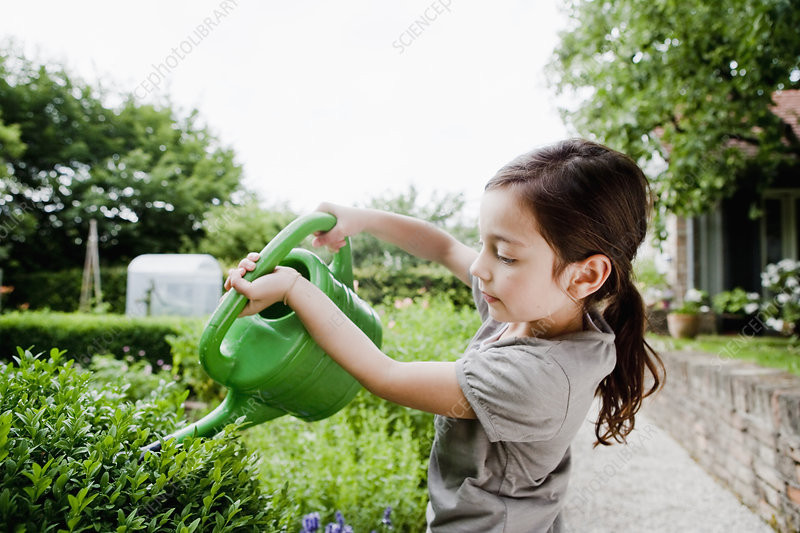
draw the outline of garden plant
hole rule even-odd
[[[317,523],[320,531],[375,531],[421,531],[425,527],[426,471],[432,436],[432,415],[393,405],[363,391],[341,411],[326,420],[308,423],[286,416],[238,433],[232,425],[215,439],[187,439],[178,445],[167,443],[159,454],[148,454],[139,462],[139,448],[204,414],[203,409],[185,413],[181,406],[188,396],[212,409],[224,391],[205,376],[197,360],[196,343],[203,323],[184,320],[168,337],[172,363],[159,366],[150,360],[169,355],[148,353],[144,356],[117,346],[80,365],[58,348],[37,357],[32,350],[3,355],[0,385],[0,530],[18,531],[300,531]],[[384,347],[397,359],[455,359],[480,321],[474,310],[427,294],[377,307],[384,327]]]

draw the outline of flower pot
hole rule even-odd
[[[699,325],[699,318],[697,314],[670,313],[667,317],[668,330],[671,336],[677,338],[693,338],[697,336]]]

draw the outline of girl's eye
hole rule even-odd
[[[513,264],[516,260],[502,256],[498,254],[496,256],[499,261],[504,264],[508,265]]]

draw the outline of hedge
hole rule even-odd
[[[171,350],[165,336],[179,334],[181,324],[194,323],[201,319],[170,317],[127,317],[123,315],[109,315],[32,311],[4,313],[0,317],[0,358],[15,353],[17,346],[30,347],[40,350],[56,346],[66,351],[69,358],[78,360],[81,364],[88,364],[94,354],[112,354],[120,358],[130,356],[136,359],[146,359],[156,367],[172,363]]]
[[[124,398],[123,377],[116,384],[103,386],[90,383],[90,374],[80,372],[54,348],[48,358],[21,351],[12,364],[0,364],[0,531],[73,531],[161,532],[288,531],[293,506],[281,492],[269,494],[257,477],[258,457],[247,450],[229,427],[217,439],[187,439],[178,445],[169,440],[159,454],[147,453],[141,461],[139,448],[172,431],[183,418],[181,402],[187,396],[165,381],[146,398],[132,403]]]
[[[448,269],[436,264],[418,266],[401,270],[393,270],[377,266],[354,269],[354,276],[358,283],[358,296],[374,305],[381,303],[391,304],[398,300],[409,298],[415,299],[425,295],[443,295],[457,307],[473,307],[473,301],[470,288],[453,275]]]
[[[6,273],[2,285],[14,287],[13,291],[3,296],[2,310],[17,309],[21,306],[31,309],[47,309],[55,311],[73,312],[78,310],[83,275],[81,268],[52,272],[45,271],[28,273]],[[127,268],[122,266],[101,268],[101,285],[104,302],[109,305],[108,312],[124,314],[127,285]]]
[[[401,270],[394,270],[377,266],[354,269],[354,278],[359,281],[358,294],[371,304],[388,303],[409,297],[414,298],[426,293],[443,293],[457,306],[473,306],[469,289],[445,268],[439,265],[432,264]],[[38,272],[26,274],[8,274],[2,284],[15,287],[13,291],[3,297],[2,310],[14,310],[22,306],[34,310],[47,309],[55,311],[73,312],[78,310],[82,277],[81,269],[57,272]],[[104,302],[109,305],[108,312],[125,314],[127,271],[125,267],[101,268],[101,280]]]

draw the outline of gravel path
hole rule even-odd
[[[644,415],[637,415],[636,428],[629,437],[627,445],[592,448],[594,440],[594,425],[588,421],[578,434],[572,446],[573,468],[565,511],[566,533],[621,533],[646,531],[650,533],[694,532],[713,533],[773,533],[773,529],[738,501],[733,494],[718,484],[696,464],[682,447],[667,433],[648,420],[644,409]]]

